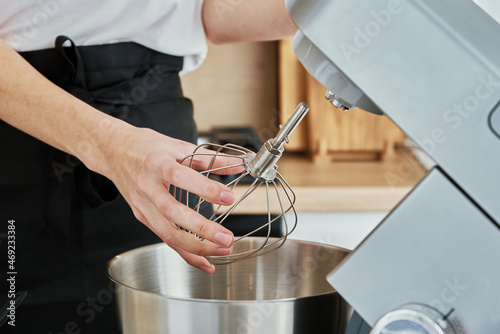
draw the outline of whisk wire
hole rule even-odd
[[[288,199],[291,204],[290,208],[284,213],[288,213],[291,209],[293,210],[294,218],[294,223],[292,229],[286,234],[288,235],[292,233],[295,229],[297,225],[298,219],[297,211],[296,210],[294,205],[296,200],[296,196],[295,194],[284,178],[278,172],[277,176],[278,175],[277,179],[279,183],[280,183],[284,190],[284,192]],[[292,195],[291,199],[290,195],[284,186],[284,184],[285,184]],[[286,227],[288,226],[286,221],[284,221]],[[283,219],[286,220],[286,214]]]
[[[240,199],[239,199],[225,212],[216,218],[212,220],[221,224],[226,218],[226,217],[234,211],[238,205],[252,193],[257,189],[260,184],[256,184],[260,181],[257,179],[255,179],[251,186],[247,189]],[[219,208],[221,207],[220,205]],[[222,219],[220,218],[223,217]]]

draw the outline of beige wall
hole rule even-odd
[[[199,69],[182,77],[182,81],[185,95],[193,100],[195,108],[195,118],[199,131],[207,131],[213,127],[228,126],[250,126],[255,129],[261,140],[266,140],[277,132],[278,110],[278,79],[277,56],[277,42],[262,42],[260,43],[242,43],[227,45],[209,45],[209,53],[206,61]]]

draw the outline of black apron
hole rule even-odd
[[[105,273],[105,263],[114,256],[129,249],[162,241],[147,228],[135,219],[130,208],[111,182],[103,177],[90,171],[74,157],[55,149],[0,121],[0,216],[1,278],[8,271],[6,237],[9,220],[14,220],[16,235],[15,285],[17,291],[24,290],[29,293],[16,312],[15,328],[6,324],[0,328],[1,333],[119,333],[115,308],[114,290]],[[76,47],[69,38],[60,36],[56,41],[56,48],[20,54],[51,81],[101,111],[140,127],[147,127],[169,136],[195,143],[196,133],[191,102],[183,96],[178,73],[183,67],[183,57],[168,56],[134,43],[122,43],[107,45]],[[5,301],[7,288],[6,281],[3,277],[0,283],[1,302]],[[106,135],[106,129],[96,129],[95,135]]]

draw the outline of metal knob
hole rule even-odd
[[[334,93],[328,90],[325,94],[325,98],[329,101],[331,102],[334,107],[344,109],[342,110],[347,111],[350,109],[357,109],[357,107],[345,101],[339,97]]]

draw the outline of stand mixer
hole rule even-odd
[[[286,0],[290,15],[300,29],[293,42],[296,54],[306,69],[327,88],[327,97],[337,108],[350,109],[357,106],[374,113],[387,115],[418,145],[435,161],[436,165],[416,187],[327,279],[357,312],[353,319],[364,319],[349,328],[347,333],[400,334],[491,334],[500,332],[500,185],[500,25],[471,0]]]

